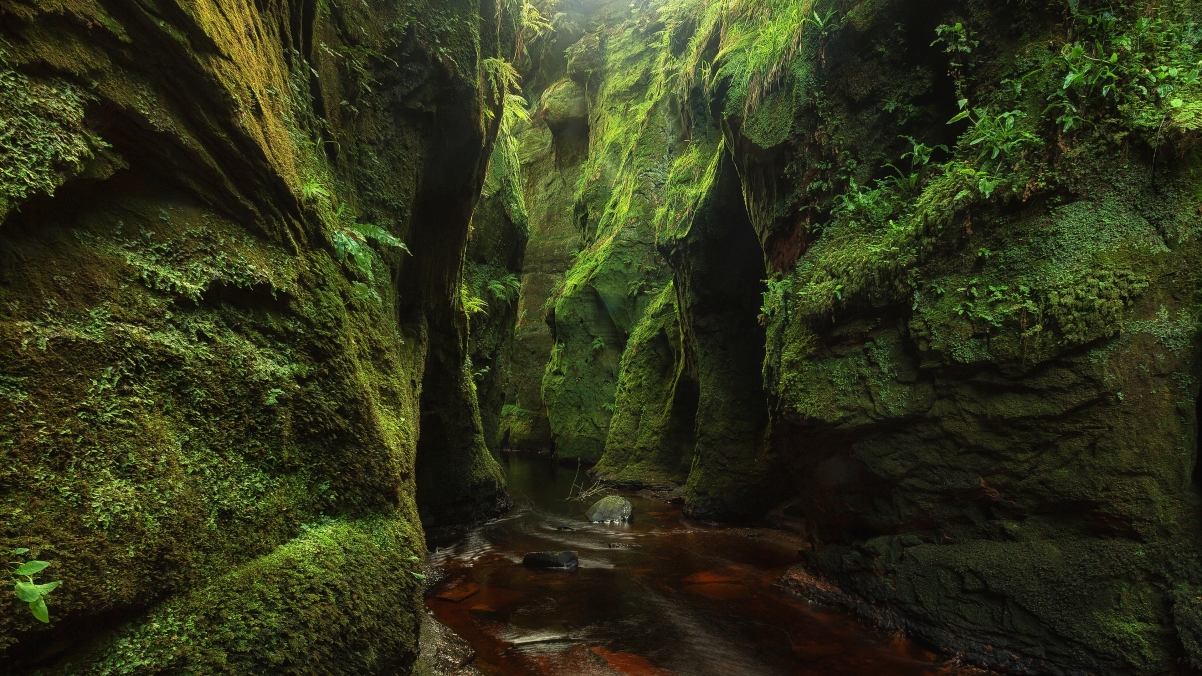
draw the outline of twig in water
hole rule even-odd
[[[570,489],[569,490],[569,494],[565,500],[571,500],[572,496],[572,492],[576,487],[576,480],[578,477],[580,469],[582,462],[579,456],[578,459],[576,473],[573,478],[573,481]]]

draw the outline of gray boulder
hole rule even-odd
[[[586,518],[590,521],[596,523],[624,523],[630,521],[633,511],[633,507],[629,501],[619,496],[608,496],[594,503],[586,512]]]

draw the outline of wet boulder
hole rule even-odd
[[[593,504],[586,512],[586,518],[590,521],[596,523],[622,523],[629,522],[632,516],[633,508],[629,501],[619,496],[607,496]]]
[[[578,566],[578,554],[574,551],[552,551],[548,552],[531,552],[524,554],[523,565],[530,568],[551,569],[560,569],[574,572]]]

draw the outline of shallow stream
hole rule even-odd
[[[590,504],[565,499],[583,473],[536,455],[504,454],[503,461],[515,507],[506,517],[469,531],[462,541],[430,553],[430,562],[446,575],[426,603],[436,617],[470,642],[477,652],[475,666],[485,674],[575,676],[624,674],[630,676],[920,675],[953,673],[932,654],[906,640],[881,634],[839,613],[818,609],[774,585],[782,572],[800,560],[791,537],[759,529],[733,529],[683,519],[680,507],[622,492],[634,505],[633,523],[621,526],[586,523],[582,514]],[[526,551],[571,550],[579,552],[579,570],[574,573],[527,569],[520,564]]]

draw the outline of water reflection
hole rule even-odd
[[[866,674],[910,675],[952,673],[931,655],[907,641],[881,635],[841,615],[817,610],[773,586],[784,569],[798,561],[795,545],[743,531],[706,525],[682,519],[681,508],[623,493],[634,504],[634,521],[625,525],[588,524],[582,518],[588,504],[566,501],[576,471],[537,456],[507,453],[504,465],[516,508],[504,518],[469,532],[462,540],[429,556],[447,575],[427,603],[437,617],[467,639],[477,650],[476,666],[486,674],[524,675],[739,676]],[[576,573],[530,570],[520,564],[526,551],[576,550],[581,564]]]

